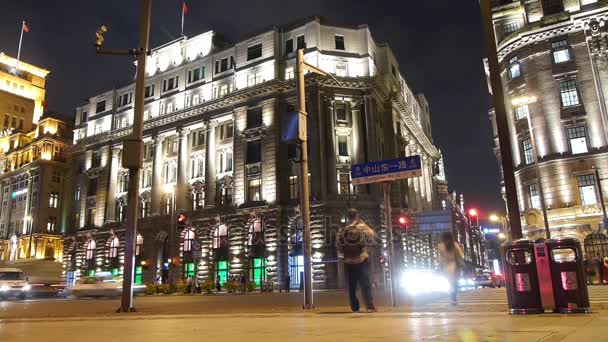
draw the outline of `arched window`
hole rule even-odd
[[[94,257],[96,246],[96,244],[94,240],[89,240],[86,245],[86,256],[85,256],[87,260],[92,260]]]
[[[142,253],[143,249],[143,236],[140,234],[138,234],[136,238],[136,244],[135,255],[138,256]]]
[[[193,250],[194,248],[194,244],[195,234],[193,230],[189,229],[187,229],[184,234],[183,241],[183,251],[185,252],[189,252]]]
[[[250,223],[249,227],[248,236],[248,245],[251,246],[257,244],[263,243],[263,234],[262,223],[261,219],[255,219]]]
[[[120,243],[118,238],[115,236],[112,238],[111,239],[110,245],[109,256],[110,258],[114,258],[118,257],[118,251]]]
[[[227,246],[227,227],[225,224],[221,224],[215,229],[213,239],[213,248],[216,249]]]
[[[595,257],[602,259],[605,257],[608,257],[608,237],[601,233],[592,233],[585,238],[584,243],[585,254],[587,259]]]

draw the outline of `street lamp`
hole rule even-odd
[[[478,227],[479,225],[478,211],[476,208],[472,208],[468,210],[469,218],[469,219],[472,225],[472,218],[475,218],[476,222],[476,225],[474,226]]]
[[[534,135],[534,131],[532,125],[529,110],[526,117],[532,150],[534,166],[537,181],[536,182],[538,190],[540,203],[543,215],[544,225],[547,240],[551,238],[551,236],[548,218],[545,202],[543,186],[542,184],[540,171],[538,157],[537,148]],[[534,96],[521,96],[523,97],[514,98],[511,103],[515,106],[527,105],[536,102],[537,98]]]

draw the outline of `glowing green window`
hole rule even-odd
[[[136,266],[135,269],[135,284],[141,285],[143,282],[143,267],[141,266]]]
[[[266,258],[257,258],[253,259],[253,264],[251,277],[254,282],[256,286],[260,286],[262,282],[266,280],[267,278],[266,262]]]
[[[217,276],[219,279],[221,285],[222,285],[227,281],[229,272],[229,266],[228,261],[224,260],[217,262]]]
[[[193,263],[189,263],[185,264],[185,269],[184,276],[186,279],[189,278],[194,278],[195,274],[195,264]]]

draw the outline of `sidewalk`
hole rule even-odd
[[[356,341],[510,341],[575,341],[605,341],[608,334],[608,317],[597,314],[564,316],[560,315],[523,316],[510,316],[503,313],[449,313],[445,314],[435,313],[423,314],[407,313],[343,314],[322,312],[310,313],[255,314],[154,316],[135,316],[123,315],[101,318],[43,319],[10,320],[4,321],[0,330],[0,341],[86,341],[90,342],[113,341],[180,341],[192,339],[203,339],[207,341]]]

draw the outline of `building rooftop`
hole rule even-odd
[[[16,59],[7,55],[0,51],[0,65],[6,66],[8,70],[14,69],[29,73],[38,77],[45,78],[51,72],[47,70],[42,68],[40,68],[35,66]]]

